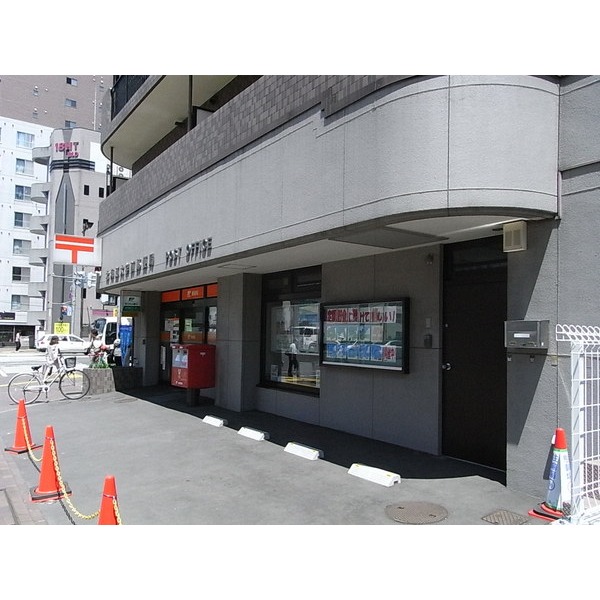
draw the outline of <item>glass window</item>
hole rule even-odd
[[[102,187],[100,187],[98,191],[99,192],[99,196],[100,198],[104,198],[104,188]]]
[[[76,78],[70,77],[66,77],[66,82],[68,85],[77,86],[78,84],[78,82]]]
[[[15,211],[14,226],[20,228],[29,228],[31,215],[26,213],[16,212]]]
[[[33,175],[33,162],[29,160],[21,159],[17,158],[16,163],[15,172],[18,174]]]
[[[18,200],[29,201],[31,198],[31,187],[29,186],[15,185],[15,199]]]
[[[87,196],[88,194],[89,196],[89,189],[90,191],[89,185],[84,185],[83,190],[83,194]]]
[[[321,340],[320,319],[320,267],[264,276],[263,283],[263,310],[264,318],[262,379],[264,384],[269,385],[295,386],[299,389],[310,389],[317,390],[320,386],[320,344]]]
[[[69,120],[65,120],[65,128],[75,128],[76,126],[76,122],[74,121]]]
[[[31,248],[31,242],[27,240],[17,239],[13,239],[13,254],[18,255],[26,254]]]
[[[73,99],[66,98],[65,101],[65,105],[66,107],[75,108],[77,107],[77,101]]]
[[[26,303],[22,302],[27,299],[26,298],[26,297],[18,295],[12,295],[11,298],[11,310],[13,311],[17,311],[22,310],[26,308]]]
[[[12,267],[12,281],[17,282],[29,282],[29,278],[30,274],[28,268],[16,267]]]
[[[33,148],[35,141],[35,137],[33,134],[17,131],[17,147],[30,149]]]
[[[205,343],[205,310],[204,306],[192,306],[184,308],[180,325],[182,329],[180,332],[181,336],[180,338],[182,343]]]

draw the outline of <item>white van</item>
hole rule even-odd
[[[97,329],[101,338],[101,344],[111,347],[118,336],[118,317],[102,317],[95,320],[91,327]],[[121,317],[120,325],[132,325],[132,317]]]
[[[305,352],[314,353],[318,352],[318,344],[319,328],[310,326],[299,326],[292,328],[293,341],[295,342],[297,347],[300,352]]]

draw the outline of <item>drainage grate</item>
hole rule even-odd
[[[135,402],[139,400],[137,398],[129,397],[128,397],[126,398],[125,398],[114,400],[114,403],[124,403]]]
[[[482,516],[482,520],[489,522],[493,524],[508,525],[520,525],[528,522],[528,519],[516,513],[510,511],[504,510],[500,510],[483,517]]]
[[[448,516],[447,510],[443,507],[439,505],[426,502],[408,502],[398,505],[388,505],[385,510],[386,515],[395,521],[407,524],[424,524],[438,522],[444,519]]]

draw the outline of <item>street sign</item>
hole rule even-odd
[[[66,322],[55,322],[54,325],[54,329],[53,333],[59,335],[66,335],[70,333],[70,323]]]
[[[137,291],[123,291],[121,294],[121,316],[137,316],[142,310],[142,293]]]
[[[77,236],[60,234],[56,234],[52,244],[53,254],[53,262],[60,264],[69,264],[85,266],[101,266],[101,238],[89,238],[82,236]]]

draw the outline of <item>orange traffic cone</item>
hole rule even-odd
[[[21,399],[18,406],[14,442],[12,447],[4,449],[8,452],[19,454],[26,452],[30,448],[31,450],[41,448],[42,446],[38,444],[33,444],[28,448],[27,441],[31,444],[31,435],[29,427],[25,405],[25,401]]]
[[[561,428],[556,428],[553,444],[553,454],[549,477],[549,481],[546,501],[540,504],[529,512],[530,516],[534,516],[549,521],[554,521],[563,517],[569,512],[571,501],[571,473],[566,438],[566,434],[565,430]]]
[[[117,503],[117,498],[115,480],[114,476],[106,476],[105,479],[101,506],[99,516],[98,525],[115,525],[119,524],[117,517],[117,512],[115,506]]]
[[[45,436],[39,482],[37,487],[31,489],[31,497],[32,501],[37,502],[55,500],[72,493],[65,481],[61,486],[52,450],[52,445],[54,445],[54,453],[57,455],[56,445],[54,441],[54,434],[52,426],[47,426]]]

